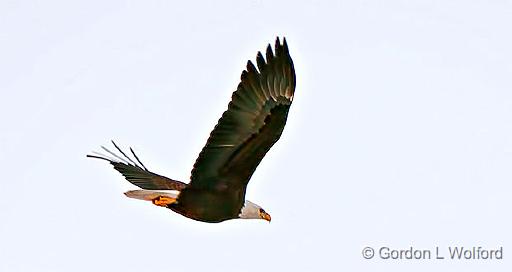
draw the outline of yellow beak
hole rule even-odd
[[[269,222],[271,222],[271,218],[270,214],[269,214],[265,212],[260,214],[261,218]]]

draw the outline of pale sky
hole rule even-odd
[[[512,1],[494,1],[261,1],[210,1],[197,4],[181,1],[18,1],[0,0],[0,162],[3,167],[0,188],[0,271],[424,271],[511,271],[512,143]],[[150,170],[187,183],[193,163],[215,124],[226,108],[247,60],[252,59],[278,36],[286,36],[297,74],[296,94],[282,138],[269,152],[249,183],[247,198],[260,205],[273,216],[270,224],[262,220],[233,220],[218,224],[200,223],[144,202],[126,198],[122,192],[135,188],[105,162],[88,159],[84,156],[115,139],[124,148],[132,146]],[[414,260],[364,259],[361,251],[367,246],[375,248],[443,250],[445,256],[449,247],[460,246],[504,250],[502,260]]]

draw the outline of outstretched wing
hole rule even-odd
[[[130,149],[135,159],[137,160],[138,164],[129,157],[112,141],[112,142],[115,147],[124,157],[119,156],[108,149],[102,146],[102,149],[109,153],[113,157],[99,153],[94,153],[97,155],[87,155],[87,157],[95,158],[105,160],[107,161],[131,183],[143,189],[150,190],[175,190],[180,191],[185,188],[187,184],[150,172],[142,163],[131,148]]]
[[[288,111],[292,102],[295,88],[295,75],[293,63],[288,50],[286,39],[282,45],[277,37],[275,45],[275,56],[269,43],[266,53],[266,61],[259,51],[256,60],[258,70],[251,61],[248,61],[246,70],[242,72],[241,81],[233,95],[230,103],[212,132],[206,144],[195,163],[192,171],[190,187],[214,190],[237,189],[244,188],[247,184],[254,171],[267,152],[280,137],[286,122]]]

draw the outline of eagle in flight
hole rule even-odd
[[[265,155],[279,139],[283,131],[294,95],[296,81],[294,67],[285,38],[282,43],[277,37],[273,53],[270,43],[264,56],[259,51],[256,58],[257,68],[250,60],[241,75],[241,80],[226,110],[211,133],[206,144],[200,153],[193,167],[190,180],[188,184],[149,171],[130,147],[133,158],[127,155],[112,141],[114,146],[120,154],[114,152],[102,146],[106,154],[96,152],[88,157],[106,160],[130,182],[142,190],[130,190],[124,194],[131,198],[150,201],[155,205],[168,208],[184,216],[199,221],[215,223],[238,218],[271,220],[270,215],[258,205],[245,199],[247,185],[255,170]]]

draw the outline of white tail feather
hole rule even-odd
[[[172,198],[177,198],[179,193],[172,191],[165,191],[145,190],[132,190],[124,193],[127,197],[141,200],[150,201],[160,196],[164,196]]]

